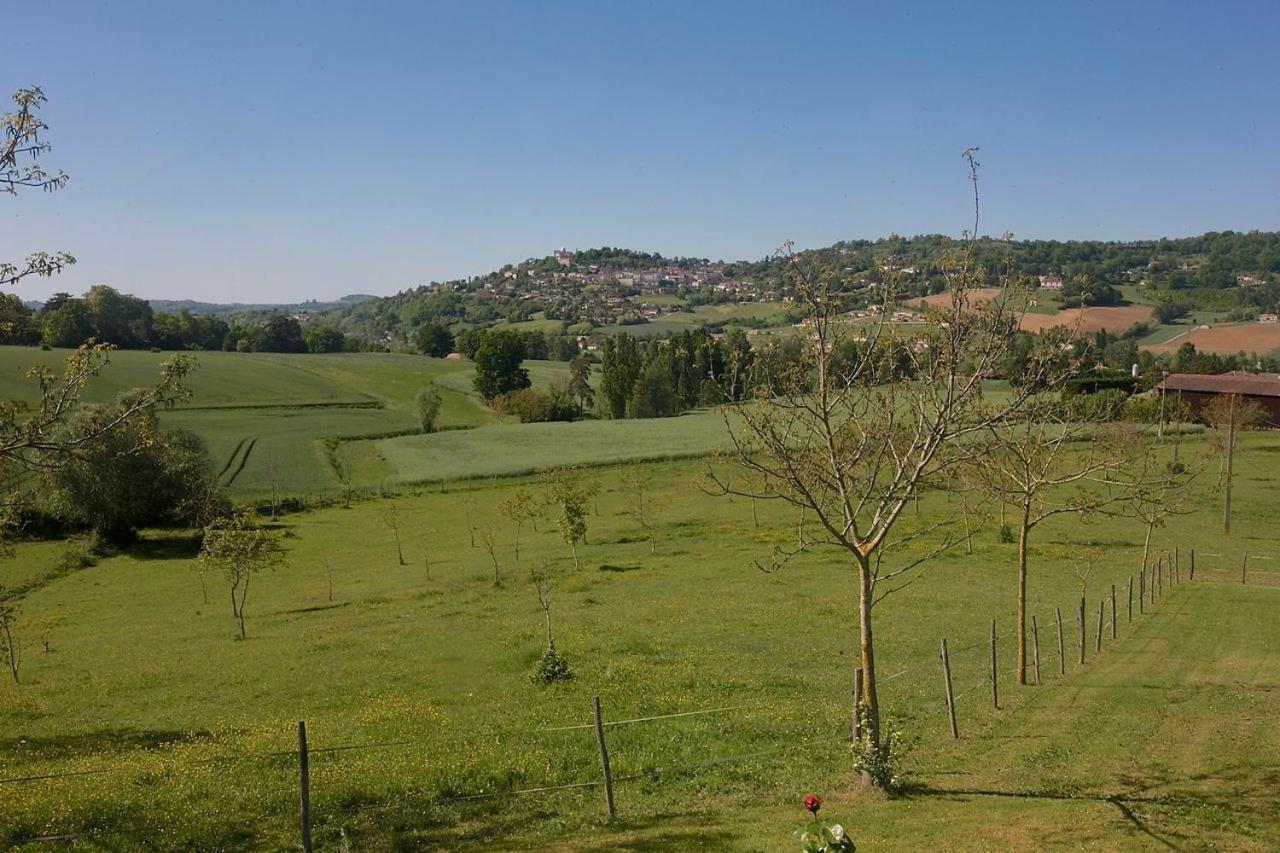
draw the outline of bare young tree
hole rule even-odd
[[[497,540],[493,528],[488,525],[484,525],[480,530],[482,546],[490,558],[493,569],[494,583],[495,587],[501,585],[500,567],[498,556],[498,549]]]
[[[532,581],[541,607],[544,613],[546,643],[547,649],[553,650],[555,646],[552,627],[551,604],[551,580],[548,562],[544,560],[541,569],[531,568],[530,572]]]
[[[536,518],[538,512],[536,500],[532,494],[526,489],[517,489],[512,495],[501,503],[500,508],[502,512],[513,524],[513,537],[515,561],[520,561],[520,535],[523,524]]]
[[[654,492],[652,473],[640,463],[632,463],[625,470],[621,479],[628,503],[626,513],[646,535],[650,542],[650,555],[656,554],[656,514],[665,503],[661,497]]]
[[[1026,684],[1028,551],[1032,532],[1043,522],[1058,515],[1100,512],[1131,498],[1122,471],[1135,452],[1140,450],[1141,438],[1138,431],[1121,425],[1069,421],[1057,402],[1042,398],[1031,402],[1006,422],[989,424],[986,435],[974,438],[981,451],[970,467],[972,480],[994,500],[1014,507],[1017,533],[1016,656],[1016,683]]]
[[[841,270],[785,247],[782,255],[796,301],[807,309],[803,359],[764,378],[755,403],[724,414],[731,445],[729,456],[745,477],[728,479],[713,465],[708,472],[714,491],[786,502],[804,510],[815,522],[799,551],[828,546],[843,553],[854,575],[867,740],[873,750],[880,747],[880,711],[874,640],[873,607],[912,579],[901,577],[950,545],[950,538],[931,548],[924,543],[953,520],[923,524],[895,534],[901,516],[924,481],[938,482],[965,459],[963,439],[1007,418],[1021,407],[1031,392],[1017,389],[998,402],[985,399],[982,382],[1003,368],[1025,307],[1025,295],[1008,286],[984,303],[974,291],[987,280],[985,269],[975,260],[970,239],[943,268],[948,282],[948,303],[926,312],[924,327],[894,327],[894,274],[886,268],[874,291],[847,278]],[[1027,387],[1048,387],[1057,359],[1030,360],[1024,371]],[[879,308],[860,326],[843,316],[846,303],[873,299]],[[792,555],[776,549],[772,567],[777,568]],[[978,167],[966,150],[975,188]]]
[[[396,546],[399,565],[403,566],[407,564],[404,557],[400,534],[400,520],[399,509],[394,501],[388,500],[381,509],[380,514],[383,522],[393,534],[393,538]]]
[[[1231,507],[1235,450],[1237,432],[1255,428],[1265,420],[1265,412],[1257,402],[1238,394],[1224,394],[1213,397],[1201,412],[1209,424],[1219,432],[1215,443],[1220,452],[1223,463],[1222,487],[1223,491],[1223,536],[1230,535]]]
[[[332,603],[334,594],[333,577],[333,567],[327,553],[322,551],[321,555],[321,561],[326,573],[327,583],[327,600]]]
[[[474,499],[469,493],[462,498],[462,505],[464,513],[464,517],[468,532],[470,547],[476,547],[475,535],[476,529],[473,521]]]

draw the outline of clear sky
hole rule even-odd
[[[289,301],[359,292],[388,293],[432,280],[476,274],[560,247],[618,246],[723,259],[760,258],[788,238],[803,247],[897,233],[960,232],[971,213],[961,149],[977,144],[983,166],[984,232],[1024,237],[1117,239],[1280,227],[1280,2],[755,3],[745,2],[273,2],[40,2],[9,3],[0,58],[0,86],[42,85],[54,151],[45,161],[73,176],[61,193],[0,197],[0,258],[16,259],[35,249],[67,249],[81,260],[72,272],[20,288],[26,298],[103,283],[143,296],[228,301]]]

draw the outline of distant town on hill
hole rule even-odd
[[[412,350],[423,324],[435,324],[455,331],[496,326],[581,339],[626,331],[634,335],[665,336],[687,328],[768,330],[797,324],[805,319],[790,290],[781,256],[740,262],[674,256],[603,246],[585,250],[558,249],[545,256],[508,263],[484,275],[425,284],[384,297],[362,294],[294,304],[220,304],[183,300],[141,300],[101,285],[80,298],[59,293],[43,304],[29,305],[10,295],[0,307],[3,343],[72,346],[90,337],[126,348],[275,350],[292,351],[350,349]],[[1280,232],[1223,232],[1184,238],[1121,242],[1032,240],[981,238],[974,243],[974,253],[993,281],[1013,280],[1031,289],[1037,312],[1050,316],[1069,309],[1146,306],[1132,315],[1116,314],[1159,346],[1160,327],[1196,319],[1220,324],[1272,320],[1280,309]],[[900,303],[937,294],[947,287],[941,264],[961,243],[943,235],[847,241],[801,253],[849,278],[851,312],[873,307],[863,304],[883,278],[893,277]]]

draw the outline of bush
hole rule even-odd
[[[562,390],[553,387],[552,392],[548,393],[529,388],[523,389],[506,394],[494,399],[494,408],[503,413],[516,415],[522,423],[572,421],[580,417],[582,411]]]
[[[420,390],[416,398],[418,415],[420,425],[422,433],[431,433],[435,431],[442,403],[442,398],[440,392],[434,383],[429,383]]]
[[[868,732],[864,733],[853,745],[855,772],[866,773],[876,786],[891,793],[900,789],[903,781],[902,763],[915,744],[916,739],[907,737],[896,719],[887,716],[881,724],[879,744],[872,745]],[[870,714],[870,708],[863,703],[860,709],[860,716],[865,720]]]
[[[557,652],[553,644],[547,647],[531,679],[536,683],[548,684],[556,682],[568,680],[573,677],[573,672],[566,658]]]

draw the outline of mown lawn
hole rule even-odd
[[[1004,675],[1002,711],[992,711],[986,679],[988,621],[997,619],[1002,673],[1010,666],[1014,553],[990,525],[976,533],[972,555],[956,548],[877,609],[883,703],[920,742],[909,759],[911,786],[899,800],[868,792],[849,778],[847,734],[854,638],[851,571],[837,554],[815,552],[765,575],[751,561],[796,538],[796,515],[762,504],[757,528],[747,501],[709,497],[698,488],[700,460],[648,464],[662,498],[655,553],[630,516],[617,467],[590,471],[603,485],[579,569],[546,521],[522,531],[520,561],[499,503],[521,486],[544,496],[536,479],[436,485],[417,494],[288,516],[280,525],[289,554],[285,567],[255,580],[248,607],[248,641],[238,641],[221,579],[208,577],[206,605],[185,534],[158,531],[134,551],[70,573],[55,571],[59,546],[26,544],[0,571],[37,579],[21,608],[24,685],[0,684],[0,778],[93,770],[93,775],[0,784],[0,844],[71,832],[80,847],[282,849],[296,846],[296,765],[289,756],[297,719],[307,719],[313,748],[363,747],[314,755],[312,785],[317,841],[322,849],[409,847],[479,849],[789,849],[804,793],[818,792],[865,849],[1001,849],[1044,846],[1141,849],[1173,846],[1272,849],[1280,842],[1280,820],[1270,793],[1280,776],[1280,710],[1272,695],[1280,677],[1280,550],[1275,537],[1280,437],[1248,434],[1239,457],[1234,536],[1221,538],[1212,468],[1198,487],[1194,511],[1158,533],[1161,547],[1199,550],[1198,581],[1169,588],[1145,618],[1121,628],[1096,661],[1091,646],[1097,596],[1135,572],[1142,530],[1124,519],[1063,519],[1033,540],[1031,608],[1040,621],[1044,686],[1015,688]],[[553,728],[587,723],[593,694],[613,720],[705,709],[732,710],[619,726],[609,732],[620,818],[606,825],[596,787],[514,796],[511,790],[597,781],[600,774],[590,730]],[[527,573],[545,562],[552,572],[555,638],[577,673],[569,683],[546,689],[529,681],[543,644],[542,614]],[[1069,622],[1067,678],[1058,678],[1051,631],[1053,607],[1070,614],[1083,586],[1090,607],[1088,663],[1076,667]],[[962,739],[953,743],[946,732],[936,648],[944,635],[951,642]],[[932,494],[904,523],[921,526],[943,508]],[[388,507],[394,507],[407,565],[399,564]],[[1250,586],[1238,586],[1239,556],[1251,552]],[[483,542],[497,542],[500,585]]]

